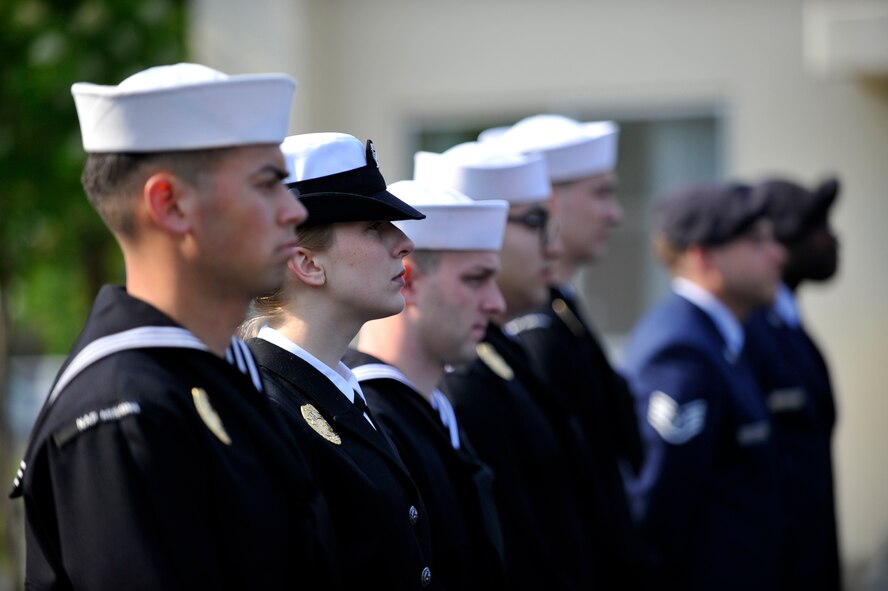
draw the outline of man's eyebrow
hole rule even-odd
[[[289,175],[287,171],[275,165],[267,164],[262,167],[256,174],[270,173],[275,176],[281,181],[288,177]]]
[[[466,275],[489,275],[494,274],[498,272],[499,268],[494,266],[480,265],[471,268],[466,271]]]
[[[597,190],[597,192],[616,192],[619,188],[619,181],[610,181],[601,185]]]

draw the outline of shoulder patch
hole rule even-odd
[[[547,315],[540,313],[531,313],[514,319],[506,323],[503,328],[505,332],[514,336],[526,331],[535,329],[551,327],[552,319]]]
[[[662,391],[656,391],[651,394],[648,407],[647,420],[650,424],[664,440],[671,444],[680,445],[685,443],[700,433],[705,425],[707,402],[703,400],[696,400],[680,405],[673,399]]]
[[[76,436],[95,427],[101,423],[114,422],[128,416],[141,414],[141,406],[136,402],[124,401],[110,407],[88,412],[57,430],[52,436],[57,446],[62,447]]]

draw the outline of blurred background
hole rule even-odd
[[[759,180],[777,174],[810,186],[833,174],[843,186],[832,218],[842,244],[840,274],[831,283],[802,287],[801,303],[807,324],[828,357],[836,387],[839,418],[835,447],[838,506],[847,589],[875,589],[888,557],[888,264],[888,0],[620,0],[372,0],[97,0],[91,1],[3,0],[0,10],[0,380],[0,483],[10,482],[35,415],[63,356],[77,335],[99,284],[123,281],[121,260],[113,241],[87,203],[78,180],[84,156],[69,86],[76,80],[112,84],[145,67],[184,60],[200,62],[229,73],[284,71],[299,80],[290,132],[342,131],[376,143],[384,176],[390,182],[412,176],[412,155],[419,149],[439,151],[476,137],[480,130],[546,111],[585,120],[612,119],[621,125],[618,175],[625,222],[613,234],[609,257],[581,276],[582,299],[618,360],[622,339],[640,314],[669,284],[649,252],[648,217],[656,197],[679,183],[703,180]],[[21,504],[3,500],[0,521],[0,589],[21,587]]]

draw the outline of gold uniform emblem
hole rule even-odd
[[[303,417],[309,426],[325,439],[330,442],[336,445],[341,445],[341,438],[313,405],[309,404],[303,404],[300,409]]]
[[[218,415],[212,406],[206,391],[198,387],[194,387],[191,391],[194,404],[198,414],[207,427],[220,441],[226,445],[231,445],[231,440],[224,427]]]
[[[476,347],[476,351],[479,357],[496,375],[505,380],[510,380],[514,379],[514,371],[496,350],[489,343],[481,342]]]
[[[584,335],[586,331],[582,323],[568,306],[564,300],[560,298],[555,298],[552,302],[552,309],[556,314],[568,327],[575,336],[580,337]]]

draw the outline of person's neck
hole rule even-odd
[[[802,282],[802,279],[800,277],[790,274],[784,274],[783,279],[784,283],[791,292],[795,295],[799,286]]]
[[[715,296],[732,314],[741,324],[748,318],[754,308],[745,302],[738,302],[723,296],[721,297]]]
[[[313,355],[323,363],[332,369],[336,370],[351,341],[357,333],[361,323],[348,320],[326,307],[320,307],[320,309],[290,311],[284,318],[282,324],[274,326],[283,335]]]
[[[556,285],[562,285],[571,282],[575,277],[581,266],[578,262],[572,261],[563,257],[556,260],[554,267],[554,281]]]
[[[406,376],[424,398],[431,401],[432,393],[444,374],[444,365],[442,361],[432,357],[423,346],[417,334],[411,330],[403,314],[366,323],[361,331],[358,344],[358,350],[373,356],[398,369]]]
[[[199,285],[162,274],[148,274],[127,271],[126,289],[128,294],[153,306],[177,322],[197,337],[216,355],[223,357],[239,324],[245,320],[250,298],[220,297],[216,289],[200,289]]]
[[[753,309],[745,299],[736,298],[725,292],[720,283],[707,282],[702,280],[686,277],[684,278],[697,286],[724,306],[738,322],[743,323]]]

